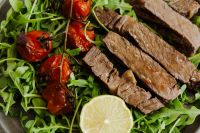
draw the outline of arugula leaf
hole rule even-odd
[[[44,85],[36,83],[36,75],[34,70],[38,68],[38,64],[30,64],[20,59],[16,59],[17,55],[16,50],[16,38],[20,32],[35,30],[41,30],[49,32],[53,38],[53,47],[55,50],[50,54],[61,53],[64,36],[61,36],[65,30],[66,20],[57,12],[53,12],[47,10],[51,0],[23,0],[9,0],[12,6],[12,8],[8,11],[6,20],[2,21],[0,27],[0,43],[0,53],[1,57],[0,64],[0,98],[1,96],[0,106],[5,113],[6,114],[12,114],[13,107],[17,101],[15,101],[15,96],[20,95],[21,120],[27,132],[38,133],[44,132],[51,133],[59,132],[63,133],[68,131],[71,132],[80,132],[79,120],[80,110],[82,106],[96,96],[108,93],[106,89],[101,86],[95,78],[95,76],[88,73],[83,66],[80,66],[76,63],[72,63],[74,72],[71,76],[68,86],[75,94],[75,111],[74,116],[67,115],[59,116],[59,117],[49,114],[46,107],[46,102],[42,99],[38,90],[43,89]],[[188,95],[185,84],[181,88],[181,96],[175,100],[171,102],[164,108],[148,116],[142,114],[134,108],[130,107],[135,121],[135,125],[131,132],[157,133],[178,133],[185,126],[193,123],[200,111],[199,110],[200,92],[197,92],[191,99]],[[128,15],[136,18],[135,13],[128,1],[129,0],[93,0],[93,11],[95,7],[106,7],[117,11],[123,15]],[[97,34],[94,42],[101,42],[97,44],[100,48],[103,36],[101,32]],[[190,58],[197,67],[200,62],[200,58],[198,54]],[[75,49],[71,50],[68,50],[68,54],[72,56],[79,55],[81,49]],[[31,119],[26,112],[31,110]],[[189,104],[189,106],[185,107],[185,103]],[[196,24],[198,25],[198,19],[196,19]],[[94,20],[91,16],[91,22]],[[99,28],[98,26],[93,28]]]
[[[184,105],[179,99],[176,99],[169,104],[168,107],[165,107],[155,113],[154,114],[143,117],[142,116],[136,117],[141,120],[136,120],[136,127],[132,131],[141,130],[144,132],[154,133],[161,132],[174,132],[183,127],[187,125],[189,125],[193,123],[198,115],[200,115],[200,109],[198,109],[194,106]],[[147,124],[142,124],[142,123],[146,123]]]
[[[0,43],[0,50],[3,49],[7,49],[11,47],[12,46],[6,43]]]
[[[31,12],[32,3],[31,0],[24,0],[25,5],[28,11]]]
[[[80,48],[75,48],[77,49],[71,49],[73,50],[67,49],[67,53],[71,56],[76,56],[80,54],[81,50]]]
[[[19,12],[20,12],[23,7],[24,4],[23,3],[21,0],[9,0],[9,1],[11,5],[14,10],[14,11]]]
[[[77,79],[79,80],[70,80],[70,84],[69,82],[68,87],[74,86],[79,87],[87,87],[88,86],[88,82],[86,80],[82,79]]]
[[[200,26],[200,16],[195,16],[193,20],[193,23],[197,25],[199,28]]]
[[[41,116],[45,113],[47,113],[43,110],[40,109],[43,108],[45,109],[46,107],[46,103],[43,99],[39,98],[35,98],[33,99],[32,100],[33,106],[36,108],[41,108],[39,109],[35,109],[35,112],[40,116]]]
[[[191,57],[189,57],[189,59],[197,68],[200,63],[200,53],[199,53],[197,54],[196,54]]]
[[[95,4],[94,8],[96,6],[103,6],[109,8],[113,10],[119,10],[119,13],[122,15],[128,15],[132,17],[136,18],[136,14],[135,14],[134,10],[133,10],[131,5],[123,0],[93,0],[93,1]]]

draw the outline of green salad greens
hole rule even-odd
[[[107,89],[102,86],[95,77],[95,76],[88,72],[86,68],[82,66],[82,62],[79,57],[80,49],[67,49],[66,55],[68,56],[73,67],[68,86],[74,93],[75,99],[75,108],[74,113],[70,115],[54,116],[47,111],[46,103],[42,98],[40,93],[41,89],[45,87],[47,83],[37,83],[37,71],[41,63],[29,63],[21,59],[17,53],[16,46],[16,40],[21,32],[36,30],[42,30],[50,33],[53,37],[53,51],[51,55],[58,53],[62,53],[62,50],[65,38],[64,34],[68,20],[62,16],[59,12],[51,8],[51,0],[9,0],[11,7],[7,13],[6,19],[1,21],[0,28],[0,106],[2,111],[7,115],[20,118],[21,123],[26,132],[35,133],[44,133],[67,132],[72,133],[81,132],[79,125],[79,119],[81,108],[94,97],[104,94],[108,94]],[[180,85],[181,89],[181,95],[162,109],[150,115],[143,115],[136,109],[132,107],[129,107],[132,113],[135,124],[130,133],[135,133],[139,132],[146,133],[180,133],[184,127],[193,123],[198,115],[200,115],[200,91],[189,92],[186,85]],[[129,0],[93,0],[93,4],[88,24],[92,25],[95,30],[96,37],[93,43],[99,47],[103,47],[102,37],[106,35],[107,30],[96,17],[94,10],[97,7],[103,7],[104,6],[116,10],[121,14],[125,15],[129,15],[136,18],[136,15],[128,1]],[[200,63],[200,54],[197,54],[189,58],[197,67]],[[193,21],[199,26],[199,18],[197,18]]]

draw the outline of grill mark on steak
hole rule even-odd
[[[157,35],[153,33],[150,29],[140,22],[128,16],[122,16],[111,10],[107,9],[96,9],[96,13],[98,17],[101,17],[100,22],[102,18],[103,19],[105,14],[109,16],[114,16],[113,20],[112,18],[108,19],[113,21],[115,22],[110,22],[105,25],[107,27],[112,30],[116,31],[120,34],[124,36],[139,47],[141,49],[159,63],[172,75],[177,79],[184,83],[189,84],[191,84],[191,86],[198,86],[200,82],[200,78],[195,66],[187,59],[188,58],[176,50],[170,45],[162,39]],[[115,18],[118,18],[116,22]],[[103,24],[105,24],[104,21]],[[110,15],[113,14],[115,15]]]
[[[190,19],[191,18],[197,13],[200,7],[199,3],[194,0],[165,0],[163,1],[167,2],[170,7],[171,7],[177,12],[186,17]]]
[[[177,83],[175,79],[164,69],[156,62],[149,56],[137,48],[124,38],[113,32],[109,32],[105,38],[103,40],[110,52],[119,58],[126,66],[132,70],[141,81],[145,84],[155,93],[159,96],[166,100],[171,100],[175,98],[179,95],[179,91],[177,86],[176,85]]]
[[[113,94],[120,96],[121,98],[125,100],[125,102],[135,107],[138,107],[139,104],[140,106],[141,113],[142,112],[146,114],[159,109],[165,106],[158,100],[156,103],[151,100],[152,98],[151,94],[143,89],[137,86],[135,78],[133,74],[130,70],[126,72],[122,75],[122,77],[119,76],[117,69],[114,68],[112,64],[108,59],[97,47],[93,46],[83,59],[86,64],[90,67],[92,71],[99,79],[103,81],[111,92]],[[158,105],[154,108],[147,106],[143,106],[140,104],[144,103],[149,100],[152,101],[152,104],[156,104]],[[100,75],[107,75],[107,77],[103,76]],[[112,67],[107,67],[107,66],[111,66]],[[146,111],[147,109],[148,111],[148,112]],[[98,67],[98,71],[97,69]]]
[[[132,4],[135,11],[136,11],[137,15],[146,20],[152,22],[157,23],[161,28],[161,26],[173,33],[167,34],[168,37],[169,37],[178,44],[180,45],[175,45],[175,46],[178,50],[184,53],[188,56],[190,56],[196,52],[200,45],[200,33],[198,27],[191,22],[186,18],[175,11],[170,7],[167,4],[167,3],[162,0],[157,0],[155,3],[155,0],[143,0],[144,2],[145,3],[141,4],[137,2],[139,0],[132,0]],[[157,27],[157,31],[163,35],[164,36],[166,36],[166,34],[163,34]]]

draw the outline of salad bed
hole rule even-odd
[[[9,0],[12,8],[7,12],[7,16],[5,20],[1,21],[0,30],[0,91],[1,103],[0,101],[1,110],[7,115],[19,117],[24,128],[28,132],[38,133],[41,132],[70,132],[82,132],[79,125],[80,121],[80,114],[82,107],[94,97],[108,93],[107,89],[96,79],[94,75],[88,72],[82,61],[82,53],[80,48],[72,48],[67,46],[71,44],[65,44],[66,40],[65,31],[66,33],[66,26],[69,26],[71,20],[66,18],[70,16],[65,17],[60,13],[59,9],[63,1],[43,0],[23,0]],[[72,68],[70,76],[66,86],[73,93],[74,107],[72,113],[60,115],[54,115],[47,110],[47,103],[42,97],[41,91],[49,84],[42,79],[41,79],[38,72],[43,61],[35,62],[28,62],[22,59],[17,49],[18,36],[24,32],[29,32],[35,30],[41,30],[49,33],[53,44],[51,52],[48,57],[59,54],[62,55],[68,59]],[[137,132],[152,133],[179,133],[184,127],[193,123],[198,115],[200,115],[200,92],[197,87],[196,91],[191,90],[185,85],[180,84],[181,91],[181,95],[176,99],[160,110],[149,115],[144,115],[134,108],[129,106],[133,116],[134,126],[131,131],[133,133]],[[120,14],[127,15],[137,18],[128,0],[93,0],[89,17],[82,22],[84,25],[83,30],[87,40],[103,50],[104,48],[102,39],[108,31],[97,18],[94,11],[95,8],[104,6],[114,10],[117,10]],[[199,53],[189,58],[198,68],[200,61],[200,55]],[[88,35],[87,30],[91,28],[95,31],[95,39],[93,40]],[[199,18],[198,16],[193,20],[199,26]],[[67,31],[71,30],[67,27]]]

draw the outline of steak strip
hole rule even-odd
[[[97,8],[96,10],[96,14],[100,21],[107,27],[111,30],[117,31],[119,34],[123,35],[133,41],[130,42],[136,42],[137,46],[142,49],[145,53],[149,54],[152,58],[158,62],[172,75],[177,79],[184,83],[193,85],[198,84],[199,81],[200,83],[200,78],[194,78],[197,73],[198,75],[198,73],[195,66],[187,59],[188,58],[176,50],[170,45],[162,39],[157,35],[153,33],[150,29],[140,22],[134,19],[129,16],[122,16],[111,10],[107,9],[102,10],[104,9]]]
[[[190,19],[191,18],[197,13],[200,7],[199,3],[197,1],[193,0],[163,0],[168,3],[168,5],[172,8],[177,12],[186,17]]]
[[[156,23],[157,28],[156,28],[158,32],[164,36],[168,37],[175,42],[175,46],[179,51],[184,53],[186,56],[190,56],[195,53],[198,49],[200,45],[200,33],[198,27],[191,22],[186,18],[175,11],[170,7],[169,7],[167,3],[162,0],[151,0],[132,0],[132,4],[135,11],[136,11],[137,15],[146,20],[152,22]]]
[[[118,57],[126,66],[132,70],[137,77],[155,93],[159,96],[165,100],[171,100],[176,98],[179,94],[179,90],[176,84],[177,84],[176,80],[164,69],[156,62],[149,56],[136,47],[124,38],[119,35],[115,33],[110,31],[107,35],[103,40],[105,44],[111,53]]]
[[[114,68],[112,63],[109,60],[98,48],[94,46],[90,50],[86,55],[83,60],[91,69],[94,74],[107,86],[111,93],[120,96],[123,100],[124,98],[125,102],[135,107],[137,107],[145,114],[147,114],[159,109],[163,107],[164,105],[156,98],[152,98],[151,94],[143,89],[137,86],[136,85],[136,81],[134,77],[134,76],[130,70],[125,73],[122,77],[119,76],[118,71]],[[146,103],[148,103],[152,106],[146,106]]]

